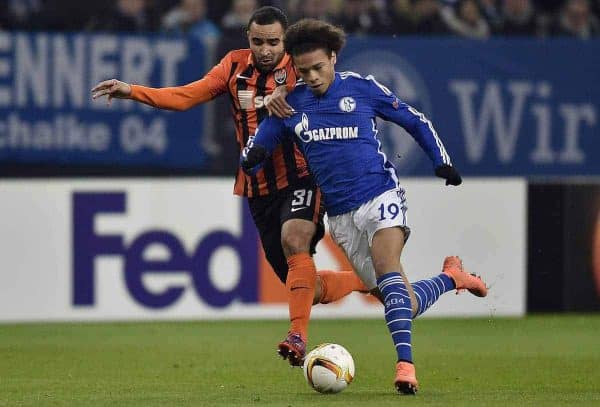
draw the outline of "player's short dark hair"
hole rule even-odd
[[[289,27],[285,34],[284,43],[286,52],[293,56],[314,51],[318,49],[324,49],[330,56],[332,52],[339,53],[345,44],[346,34],[342,29],[329,23],[314,19],[302,19]]]
[[[275,7],[269,6],[265,6],[256,10],[251,16],[248,23],[247,28],[249,29],[251,24],[255,23],[259,25],[264,25],[273,24],[279,22],[282,26],[285,31],[288,26],[288,21],[287,17],[282,10]]]

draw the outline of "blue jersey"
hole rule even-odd
[[[286,99],[295,112],[290,118],[280,119],[273,116],[263,120],[250,143],[264,146],[270,154],[285,136],[293,138],[305,155],[310,169],[321,189],[327,213],[333,216],[351,211],[386,191],[395,188],[398,183],[395,169],[382,151],[377,135],[376,117],[396,123],[409,132],[431,159],[435,167],[444,164],[451,165],[449,156],[429,120],[421,113],[401,101],[388,89],[369,76],[365,78],[351,72],[335,73],[334,80],[324,95],[317,96],[301,81]]]

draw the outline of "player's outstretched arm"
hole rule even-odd
[[[130,99],[158,108],[167,110],[182,111],[186,110],[198,104],[206,102],[212,99],[222,93],[221,89],[214,85],[216,81],[207,74],[205,77],[197,81],[185,85],[173,87],[156,88],[137,85],[133,85],[114,79],[103,81],[96,85],[92,90],[92,98],[96,99],[107,95],[107,104],[109,104],[113,98]]]
[[[379,83],[371,77],[369,85],[372,100],[376,109],[376,113],[379,117],[393,122],[404,128],[415,140],[432,161],[435,169],[435,175],[446,180],[446,185],[458,186],[462,183],[462,179],[457,169],[452,165],[449,154],[447,152],[442,141],[439,137],[432,124],[423,114],[412,107],[401,101],[387,88]]]
[[[110,105],[113,98],[126,99],[130,97],[131,93],[131,86],[127,83],[120,81],[116,79],[111,79],[100,82],[92,88],[92,99],[97,99],[106,96],[107,98],[107,105]]]
[[[157,108],[178,111],[183,111],[199,104],[207,102],[228,91],[227,83],[232,61],[232,53],[229,53],[201,79],[181,86],[156,88],[130,84],[114,79],[101,82],[92,89],[92,98],[95,99],[106,96],[109,105],[113,97],[131,99]]]

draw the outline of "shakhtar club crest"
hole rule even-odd
[[[277,84],[281,85],[285,83],[287,78],[287,73],[285,69],[283,68],[279,69],[274,72],[274,79]]]

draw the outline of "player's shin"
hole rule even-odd
[[[315,288],[316,280],[316,269],[312,257],[307,253],[300,253],[288,257],[287,259],[289,270],[286,285],[289,295],[289,312],[291,325],[290,332],[294,332],[300,334],[304,340],[306,340],[308,331],[308,326]]]
[[[397,355],[396,374],[394,384],[398,392],[406,394],[416,394],[418,387],[418,383],[416,377],[414,364],[412,362],[412,349],[411,338],[412,316],[413,311],[411,305],[410,293],[407,289],[401,274],[398,272],[391,272],[380,276],[377,280],[378,287],[384,299],[384,303],[385,319],[394,343]]]
[[[411,330],[412,322],[412,312],[410,296],[400,273],[396,272],[392,272],[382,275],[377,279],[377,283],[384,299],[384,304],[385,320],[393,340],[397,355],[399,361],[412,362]]]

